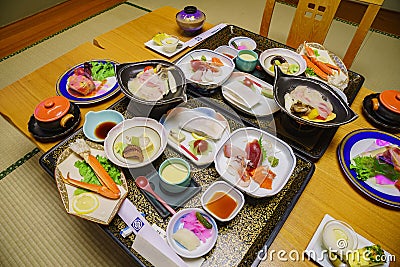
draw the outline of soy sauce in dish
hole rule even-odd
[[[207,209],[208,209],[217,216],[222,219],[226,219],[227,218],[231,215],[238,205],[236,201],[230,196],[224,192],[220,191],[217,191],[212,195],[210,199],[207,203],[206,205]]]
[[[97,138],[101,139],[105,139],[108,133],[116,124],[115,122],[108,121],[100,124],[96,127],[94,133]]]

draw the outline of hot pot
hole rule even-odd
[[[379,116],[387,120],[391,121],[395,121],[399,122],[400,120],[400,91],[394,90],[387,90],[382,92],[374,98],[371,99],[372,104],[372,108],[377,114]]]
[[[45,130],[50,131],[56,131],[66,127],[68,121],[72,120],[74,117],[74,106],[70,103],[68,99],[63,96],[54,96],[44,100],[37,105],[34,111],[34,117],[38,126]]]

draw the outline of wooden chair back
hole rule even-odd
[[[323,44],[341,0],[299,0],[296,10],[286,42],[286,45],[296,48],[305,41],[310,42],[315,42]],[[343,61],[348,68],[350,68],[367,34],[370,27],[383,3],[384,0],[364,0],[358,1],[368,5],[367,9],[363,16],[361,21],[343,58]],[[268,36],[271,20],[276,0],[266,0],[266,3],[260,28],[260,35]]]

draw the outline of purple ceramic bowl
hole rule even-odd
[[[202,28],[206,18],[206,16],[203,12],[199,10],[194,6],[186,6],[184,9],[176,14],[176,21],[178,25],[182,30],[188,34],[194,34]]]

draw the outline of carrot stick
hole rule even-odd
[[[308,67],[312,69],[318,76],[325,80],[329,79],[328,78],[328,75],[324,72],[317,66],[312,62],[311,61],[306,55],[302,55],[306,62]]]

